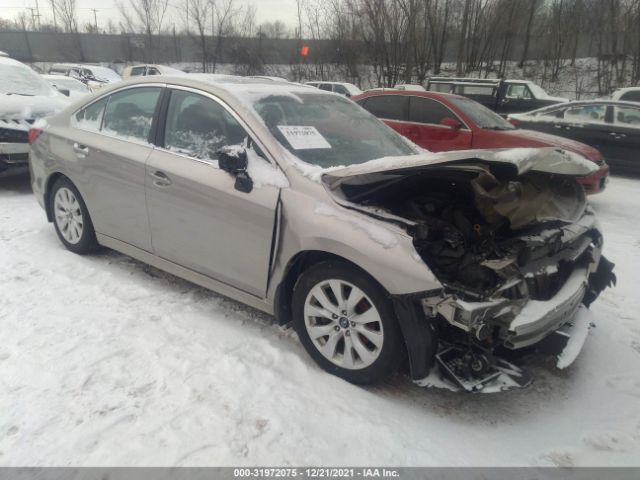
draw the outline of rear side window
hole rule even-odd
[[[431,91],[439,92],[443,93],[447,93],[451,91],[451,84],[443,83],[430,83],[428,89]]]
[[[618,125],[625,126],[629,126],[640,127],[640,109],[632,107],[616,107],[615,122]]]
[[[630,91],[623,94],[620,98],[620,100],[639,102],[640,102],[640,90],[636,90],[638,91]]]
[[[393,120],[406,121],[408,117],[409,96],[393,95],[381,95],[369,97],[364,104],[363,107],[375,116],[379,118]]]
[[[431,99],[416,97],[411,97],[409,105],[409,120],[413,122],[428,124],[439,124],[445,118],[451,118],[457,120],[459,120],[455,114],[447,107],[441,103]]]
[[[157,102],[162,90],[158,87],[134,88],[116,93],[110,96],[104,115],[102,131],[106,133],[127,139],[133,139],[147,142]]]
[[[218,151],[221,147],[241,144],[247,136],[245,130],[225,108],[210,98],[194,93],[177,90],[172,90],[166,121],[164,147],[168,150],[203,160],[214,161],[218,159]]]
[[[457,86],[457,92],[463,95],[469,95],[480,96],[493,97],[495,94],[495,88],[492,86],[468,85]]]
[[[143,76],[145,71],[145,67],[133,67],[131,70],[131,76]]]
[[[75,116],[77,127],[85,130],[97,132],[101,130],[103,115],[109,97],[107,97],[93,103],[79,112]]]

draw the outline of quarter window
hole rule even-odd
[[[214,100],[198,94],[177,90],[172,90],[166,121],[164,147],[169,150],[203,160],[209,160],[214,161],[218,159],[218,151],[221,147],[241,144],[247,136],[245,130],[227,110]]]
[[[108,99],[107,97],[93,103],[76,114],[76,126],[81,129],[96,132],[100,131],[104,112]]]
[[[134,88],[116,93],[110,96],[104,116],[102,131],[109,134],[128,139],[147,141],[151,127],[154,113],[161,89],[157,87]]]
[[[407,121],[408,112],[408,104],[409,97],[397,95],[393,96],[389,95],[381,95],[379,96],[373,96],[368,98],[363,106],[367,110],[375,116],[379,118],[402,121]]]
[[[413,122],[428,124],[439,124],[445,118],[450,118],[458,120],[457,116],[448,108],[439,102],[427,98],[411,97],[409,107],[409,120]]]

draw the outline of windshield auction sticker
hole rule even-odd
[[[292,147],[296,150],[315,149],[329,149],[332,147],[314,126],[278,126],[278,128]]]

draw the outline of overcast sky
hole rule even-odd
[[[267,21],[281,20],[291,27],[296,23],[296,0],[234,0],[240,5],[254,4],[257,9],[256,20],[258,24]],[[97,9],[97,18],[99,27],[106,24],[110,17],[116,23],[120,20],[117,5],[118,0],[77,0],[79,24],[94,21],[92,8]],[[0,0],[0,17],[7,18],[15,18],[22,11],[27,11],[31,15],[30,7],[35,8],[37,2],[43,19],[52,19],[52,14],[49,0]],[[177,5],[184,3],[180,0],[169,0],[170,4]],[[170,15],[167,24],[171,24]],[[125,5],[129,0],[124,0]]]

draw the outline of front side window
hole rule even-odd
[[[414,155],[419,152],[399,135],[353,102],[341,96],[310,92],[291,95],[286,94],[262,95],[255,100],[253,107],[276,140],[291,153],[304,162],[322,167],[329,167],[356,164],[385,157]],[[366,103],[375,99],[380,97],[370,97]]]
[[[429,90],[437,92],[446,93],[450,92],[452,87],[451,84],[445,83],[432,83],[430,84],[429,85]]]
[[[521,84],[513,84],[509,85],[506,96],[506,98],[511,99],[532,99],[531,93],[527,85]]]
[[[330,84],[320,84],[319,88],[322,90],[327,91],[332,91],[332,85]]]
[[[441,103],[432,99],[416,97],[411,97],[409,107],[409,120],[413,122],[428,124],[439,124],[445,118],[451,118],[457,120],[459,120],[455,114],[451,110]]]
[[[210,98],[195,93],[178,90],[172,90],[166,121],[164,147],[169,150],[203,160],[214,161],[218,159],[218,151],[221,147],[241,144],[247,136],[245,130],[231,114],[221,105]]]
[[[335,85],[335,92],[344,95],[349,95],[349,91],[342,85]]]
[[[75,118],[77,127],[85,130],[97,132],[101,130],[103,115],[109,97],[106,97],[93,103],[76,114]]]
[[[617,106],[616,109],[615,119],[615,123],[622,126],[629,126],[640,127],[640,108],[628,107],[621,107]]]
[[[606,105],[581,105],[579,106],[570,107],[565,110],[564,116],[564,120],[571,122],[605,123]]]
[[[104,133],[128,139],[133,139],[147,142],[157,102],[159,98],[161,89],[157,87],[146,87],[142,88],[134,88],[115,93],[110,96],[105,110],[102,129]]]
[[[147,75],[160,75],[160,71],[157,69],[153,67],[149,67],[147,71]]]
[[[374,115],[379,118],[393,120],[406,121],[408,117],[408,104],[409,96],[391,95],[370,96],[364,103],[364,108]]]

